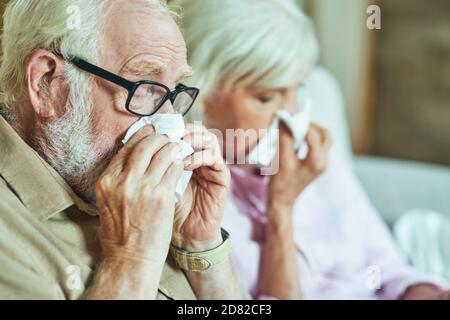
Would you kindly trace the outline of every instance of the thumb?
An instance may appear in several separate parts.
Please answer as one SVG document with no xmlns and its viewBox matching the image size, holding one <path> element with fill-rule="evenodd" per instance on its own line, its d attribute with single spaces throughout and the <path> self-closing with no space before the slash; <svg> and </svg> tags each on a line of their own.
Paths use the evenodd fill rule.
<svg viewBox="0 0 450 320">
<path fill-rule="evenodd" d="M 287 127 L 282 121 L 279 126 L 279 149 L 280 149 L 279 153 L 281 158 L 288 157 L 296 157 L 295 146 L 295 141 L 290 131 Z"/>
</svg>

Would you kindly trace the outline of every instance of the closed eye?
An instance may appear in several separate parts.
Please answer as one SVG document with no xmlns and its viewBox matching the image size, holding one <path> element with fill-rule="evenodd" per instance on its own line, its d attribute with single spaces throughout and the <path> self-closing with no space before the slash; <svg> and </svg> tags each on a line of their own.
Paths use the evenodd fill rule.
<svg viewBox="0 0 450 320">
<path fill-rule="evenodd" d="M 260 96 L 259 98 L 258 96 L 258 100 L 262 103 L 265 104 L 270 102 L 274 100 L 276 98 L 273 96 Z"/>
</svg>

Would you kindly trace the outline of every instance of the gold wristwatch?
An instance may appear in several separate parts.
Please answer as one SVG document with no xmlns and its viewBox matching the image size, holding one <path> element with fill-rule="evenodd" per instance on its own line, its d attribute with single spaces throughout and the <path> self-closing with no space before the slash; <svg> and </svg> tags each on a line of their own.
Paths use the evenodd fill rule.
<svg viewBox="0 0 450 320">
<path fill-rule="evenodd" d="M 229 233 L 222 228 L 223 243 L 217 247 L 213 249 L 201 252 L 191 252 L 178 248 L 177 248 L 172 245 L 170 247 L 170 251 L 172 256 L 176 262 L 179 267 L 184 270 L 197 272 L 204 271 L 227 260 L 231 252 L 231 242 L 229 239 Z"/>
</svg>

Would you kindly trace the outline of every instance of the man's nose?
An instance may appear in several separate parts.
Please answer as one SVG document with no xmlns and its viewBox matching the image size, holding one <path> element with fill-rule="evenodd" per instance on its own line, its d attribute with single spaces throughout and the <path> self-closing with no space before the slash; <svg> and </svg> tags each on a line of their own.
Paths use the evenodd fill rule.
<svg viewBox="0 0 450 320">
<path fill-rule="evenodd" d="M 169 100 L 167 100 L 160 109 L 158 113 L 163 114 L 172 114 L 176 113 L 173 106 L 171 101 Z"/>
</svg>

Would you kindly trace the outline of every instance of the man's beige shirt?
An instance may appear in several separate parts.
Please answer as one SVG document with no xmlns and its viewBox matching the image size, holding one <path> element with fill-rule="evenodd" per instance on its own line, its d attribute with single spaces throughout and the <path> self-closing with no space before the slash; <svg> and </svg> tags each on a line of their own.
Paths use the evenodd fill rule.
<svg viewBox="0 0 450 320">
<path fill-rule="evenodd" d="M 98 217 L 87 214 L 88 208 L 73 192 L 61 177 L 31 148 L 26 144 L 4 119 L 0 115 L 0 299 L 81 299 L 93 278 L 96 268 L 101 260 L 101 251 L 98 237 L 99 223 Z M 183 273 L 169 259 L 165 265 L 158 292 L 158 299 L 195 299 L 195 295 Z"/>
</svg>

